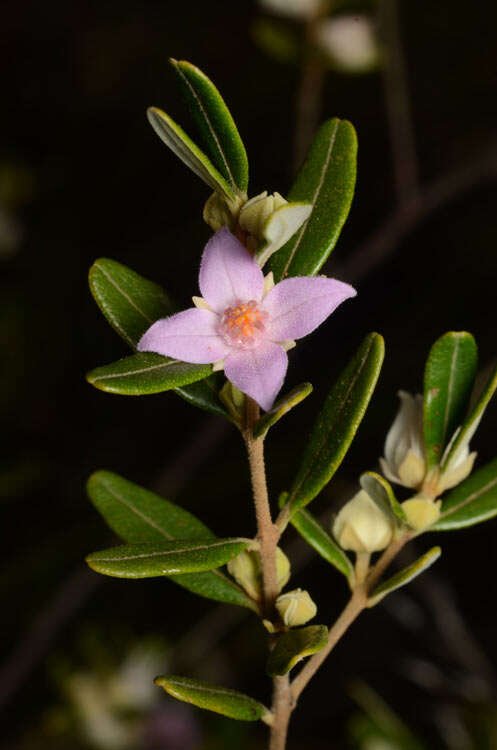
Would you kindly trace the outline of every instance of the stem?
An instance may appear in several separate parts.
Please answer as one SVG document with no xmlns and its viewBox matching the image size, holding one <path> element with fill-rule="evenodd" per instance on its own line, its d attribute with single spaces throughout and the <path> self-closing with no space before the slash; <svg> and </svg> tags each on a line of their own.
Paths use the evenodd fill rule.
<svg viewBox="0 0 497 750">
<path fill-rule="evenodd" d="M 285 750 L 289 721 L 294 705 L 290 688 L 289 674 L 281 677 L 275 677 L 273 681 L 273 706 L 274 720 L 271 726 L 270 741 L 269 750 Z"/>
</svg>

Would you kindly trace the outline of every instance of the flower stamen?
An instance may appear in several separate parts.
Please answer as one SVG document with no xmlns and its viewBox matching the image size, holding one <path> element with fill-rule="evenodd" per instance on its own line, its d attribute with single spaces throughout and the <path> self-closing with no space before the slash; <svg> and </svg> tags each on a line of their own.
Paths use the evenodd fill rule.
<svg viewBox="0 0 497 750">
<path fill-rule="evenodd" d="M 253 299 L 248 302 L 244 303 L 237 301 L 234 306 L 226 309 L 222 316 L 219 328 L 219 332 L 223 337 L 227 344 L 239 349 L 249 350 L 256 346 L 265 330 L 265 325 L 268 315 L 265 311 L 260 309 L 257 302 Z"/>
</svg>

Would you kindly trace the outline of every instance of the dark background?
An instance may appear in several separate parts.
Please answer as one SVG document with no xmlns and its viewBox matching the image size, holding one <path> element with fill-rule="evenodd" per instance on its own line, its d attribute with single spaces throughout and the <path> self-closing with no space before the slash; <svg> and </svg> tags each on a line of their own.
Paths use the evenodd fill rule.
<svg viewBox="0 0 497 750">
<path fill-rule="evenodd" d="M 100 579 L 80 566 L 85 554 L 108 544 L 110 534 L 85 497 L 84 482 L 93 469 L 106 467 L 159 491 L 201 516 L 220 536 L 255 532 L 242 445 L 234 431 L 170 393 L 133 399 L 103 394 L 85 383 L 84 372 L 126 354 L 125 346 L 105 322 L 89 294 L 86 279 L 90 264 L 101 255 L 112 257 L 164 285 L 184 306 L 196 291 L 198 259 L 209 232 L 200 215 L 209 191 L 159 141 L 143 116 L 148 105 L 161 106 L 182 122 L 188 121 L 166 59 L 171 56 L 193 61 L 217 83 L 233 113 L 247 148 L 251 169 L 250 195 L 265 189 L 287 192 L 293 176 L 296 95 L 301 68 L 273 60 L 254 42 L 251 30 L 261 11 L 254 2 L 136 2 L 21 2 L 7 4 L 2 11 L 3 113 L 0 122 L 0 167 L 22 169 L 24 187 L 9 209 L 24 234 L 16 252 L 2 258 L 1 329 L 3 351 L 0 396 L 3 420 L 0 461 L 2 650 L 7 669 L 0 673 L 0 690 L 8 709 L 1 741 L 12 747 L 53 747 L 42 732 L 44 712 L 61 697 L 48 669 L 54 656 L 73 652 L 79 630 L 91 622 L 111 644 L 123 628 L 131 637 L 162 632 L 172 646 L 197 624 L 206 622 L 195 657 L 185 658 L 193 645 L 183 642 L 183 673 L 212 679 L 268 700 L 269 681 L 263 678 L 263 633 L 254 619 L 227 622 L 214 603 L 197 599 L 164 580 L 133 582 Z M 316 511 L 334 510 L 355 491 L 358 473 L 375 467 L 397 406 L 396 390 L 420 390 L 424 359 L 434 339 L 447 330 L 470 330 L 478 340 L 482 368 L 495 359 L 495 293 L 497 234 L 495 96 L 497 52 L 493 3 L 419 1 L 399 4 L 422 201 L 434 199 L 414 215 L 399 212 L 382 72 L 352 77 L 330 71 L 325 75 L 320 120 L 334 115 L 352 120 L 359 135 L 358 185 L 349 220 L 325 270 L 357 285 L 359 295 L 293 353 L 287 386 L 310 379 L 315 393 L 271 433 L 266 445 L 272 495 L 287 487 L 310 425 L 331 382 L 367 332 L 377 330 L 386 338 L 387 356 L 379 386 L 357 438 L 332 484 L 315 503 Z M 431 578 L 449 598 L 449 604 L 422 583 L 363 617 L 304 695 L 293 720 L 293 747 L 345 747 L 346 721 L 354 706 L 345 692 L 351 678 L 359 676 L 375 686 L 432 747 L 444 747 L 436 730 L 436 710 L 448 696 L 430 696 L 406 677 L 405 658 L 421 652 L 454 681 L 466 670 L 490 685 L 496 654 L 494 522 L 452 535 L 420 540 L 420 550 L 440 541 L 445 551 Z M 316 559 L 294 578 L 319 601 L 319 621 L 328 622 L 346 602 L 345 583 L 322 561 Z M 486 656 L 461 665 L 444 624 L 456 612 Z M 473 443 L 480 465 L 496 455 L 497 408 L 492 405 Z M 264 735 L 262 727 L 240 725 L 235 742 L 256 747 Z M 207 733 L 221 731 L 213 719 L 195 714 Z"/>
</svg>

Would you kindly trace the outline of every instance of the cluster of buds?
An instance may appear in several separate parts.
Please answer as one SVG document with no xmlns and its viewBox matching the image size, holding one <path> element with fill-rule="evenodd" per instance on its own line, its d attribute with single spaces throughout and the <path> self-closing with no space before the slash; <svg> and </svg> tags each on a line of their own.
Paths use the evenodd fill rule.
<svg viewBox="0 0 497 750">
<path fill-rule="evenodd" d="M 260 600 L 262 596 L 262 572 L 259 553 L 253 551 L 249 551 L 245 550 L 227 564 L 229 573 L 233 576 L 239 585 L 256 601 Z M 281 549 L 277 548 L 276 560 L 277 570 L 277 580 L 279 592 L 286 585 L 290 577 L 290 562 L 287 557 Z"/>
</svg>

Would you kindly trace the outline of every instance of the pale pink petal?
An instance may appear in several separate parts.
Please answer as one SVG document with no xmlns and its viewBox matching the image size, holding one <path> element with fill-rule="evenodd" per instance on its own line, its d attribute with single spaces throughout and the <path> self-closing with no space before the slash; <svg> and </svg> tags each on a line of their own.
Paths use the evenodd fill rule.
<svg viewBox="0 0 497 750">
<path fill-rule="evenodd" d="M 137 347 L 138 351 L 149 351 L 190 363 L 211 363 L 224 357 L 229 349 L 217 332 L 219 324 L 219 316 L 211 311 L 191 308 L 167 318 L 158 320 L 149 328 L 140 340 Z"/>
<path fill-rule="evenodd" d="M 248 251 L 234 236 L 227 228 L 223 226 L 208 242 L 203 253 L 199 277 L 199 284 L 202 296 L 214 311 L 221 313 L 237 301 L 246 302 L 251 300 L 260 301 L 263 293 L 264 279 L 262 271 Z"/>
<path fill-rule="evenodd" d="M 262 341 L 260 345 L 252 350 L 231 350 L 225 361 L 225 375 L 238 389 L 252 398 L 266 411 L 270 409 L 284 381 L 288 364 L 288 357 L 282 347 L 269 341 Z"/>
<path fill-rule="evenodd" d="M 290 339 L 298 339 L 309 334 L 316 328 L 345 300 L 356 295 L 356 291 L 348 284 L 332 279 L 321 277 L 293 277 L 280 282 L 265 296 L 262 306 L 269 314 L 269 321 L 267 327 L 267 336 L 273 341 L 282 341 Z"/>
</svg>

